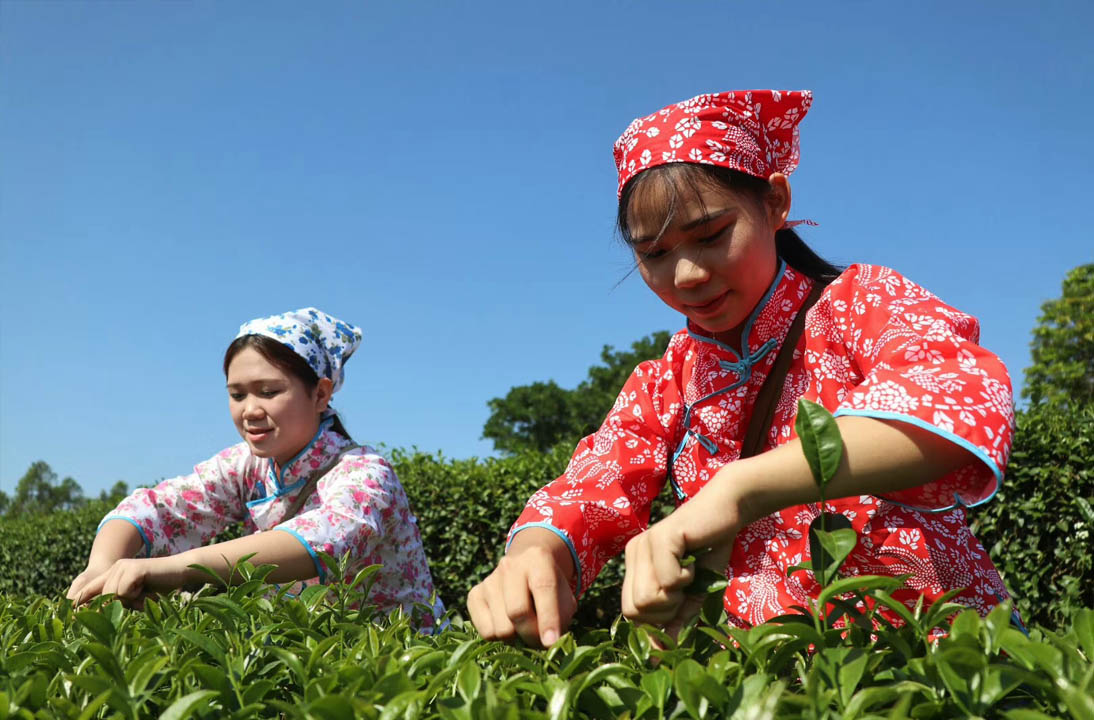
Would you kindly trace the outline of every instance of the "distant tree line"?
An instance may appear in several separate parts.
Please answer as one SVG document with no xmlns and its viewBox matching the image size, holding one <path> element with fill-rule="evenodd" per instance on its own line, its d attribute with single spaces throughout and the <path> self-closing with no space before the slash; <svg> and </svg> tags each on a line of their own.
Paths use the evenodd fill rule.
<svg viewBox="0 0 1094 720">
<path fill-rule="evenodd" d="M 496 450 L 511 455 L 527 451 L 545 452 L 562 443 L 572 445 L 598 428 L 613 405 L 625 381 L 637 365 L 644 361 L 660 357 L 665 353 L 670 337 L 670 332 L 659 331 L 632 343 L 629 350 L 616 351 L 606 344 L 601 351 L 601 364 L 590 367 L 586 378 L 573 389 L 564 389 L 551 380 L 513 387 L 503 398 L 494 398 L 488 401 L 490 414 L 483 428 L 483 438 L 492 440 Z"/>
<path fill-rule="evenodd" d="M 0 516 L 13 518 L 31 515 L 41 515 L 60 511 L 73 510 L 84 506 L 93 499 L 85 496 L 83 489 L 73 478 L 69 477 L 59 480 L 56 472 L 45 461 L 35 461 L 17 484 L 12 497 L 0 489 Z M 118 481 L 108 490 L 101 491 L 97 499 L 119 501 L 129 493 L 128 485 L 123 481 Z"/>
</svg>

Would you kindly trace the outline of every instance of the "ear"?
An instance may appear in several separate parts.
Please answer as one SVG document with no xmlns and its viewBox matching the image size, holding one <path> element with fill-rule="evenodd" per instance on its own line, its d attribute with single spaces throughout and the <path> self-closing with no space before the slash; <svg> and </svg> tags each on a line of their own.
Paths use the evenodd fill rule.
<svg viewBox="0 0 1094 720">
<path fill-rule="evenodd" d="M 781 228 L 789 215 L 791 204 L 791 189 L 787 176 L 781 173 L 772 173 L 768 179 L 770 190 L 765 198 L 765 205 L 769 219 L 775 229 Z"/>
<path fill-rule="evenodd" d="M 319 378 L 315 391 L 315 395 L 316 411 L 321 413 L 328 408 L 333 392 L 333 384 L 330 378 Z"/>
</svg>

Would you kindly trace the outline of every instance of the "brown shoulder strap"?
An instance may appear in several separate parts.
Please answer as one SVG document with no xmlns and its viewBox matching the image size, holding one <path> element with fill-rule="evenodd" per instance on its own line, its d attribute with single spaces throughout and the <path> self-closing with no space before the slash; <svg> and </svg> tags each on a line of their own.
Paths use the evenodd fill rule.
<svg viewBox="0 0 1094 720">
<path fill-rule="evenodd" d="M 764 383 L 755 402 L 750 422 L 742 447 L 741 458 L 751 457 L 763 451 L 766 439 L 773 421 L 775 410 L 785 384 L 785 379 L 796 347 L 803 331 L 807 312 L 817 301 L 825 286 L 821 282 L 816 282 L 811 292 L 799 310 L 781 346 L 773 368 Z"/>
<path fill-rule="evenodd" d="M 283 522 L 295 517 L 317 487 L 318 481 L 338 464 L 348 453 L 363 446 L 352 444 L 345 448 L 335 457 L 322 467 L 318 469 L 307 483 L 298 493 L 292 504 L 281 520 Z"/>
</svg>

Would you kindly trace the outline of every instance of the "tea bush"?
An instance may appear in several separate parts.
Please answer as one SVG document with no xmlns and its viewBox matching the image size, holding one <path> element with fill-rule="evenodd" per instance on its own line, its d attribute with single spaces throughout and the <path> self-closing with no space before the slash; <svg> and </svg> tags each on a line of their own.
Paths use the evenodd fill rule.
<svg viewBox="0 0 1094 720">
<path fill-rule="evenodd" d="M 1087 512 L 1094 500 L 1094 408 L 1088 406 L 1072 413 L 1049 407 L 1034 407 L 1018 414 L 1018 430 L 1008 474 L 998 497 L 970 513 L 970 522 L 1003 575 L 1026 621 L 1053 627 L 1074 607 L 1094 607 L 1094 554 L 1090 551 L 1094 518 Z M 462 608 L 469 589 L 492 569 L 502 551 L 505 535 L 531 493 L 563 471 L 571 449 L 560 446 L 547 453 L 526 453 L 505 458 L 456 460 L 414 451 L 394 450 L 390 458 L 406 489 L 422 533 L 437 591 L 448 607 Z M 82 568 L 98 522 L 110 508 L 107 503 L 93 502 L 80 510 L 43 516 L 0 521 L 0 593 L 58 595 Z M 605 627 L 619 613 L 620 562 L 611 562 L 582 599 L 575 622 L 584 627 Z M 673 506 L 667 490 L 657 501 L 655 518 Z"/>
<path fill-rule="evenodd" d="M 72 579 L 83 570 L 99 521 L 113 507 L 109 502 L 93 501 L 81 508 L 47 515 L 0 519 L 0 593 L 56 595 L 66 590 Z"/>
<path fill-rule="evenodd" d="M 1009 624 L 1009 608 L 1003 604 L 983 620 L 973 611 L 942 602 L 912 611 L 887 597 L 893 578 L 849 578 L 829 586 L 830 595 L 853 593 L 873 604 L 888 604 L 905 616 L 906 625 L 893 629 L 869 611 L 848 628 L 833 627 L 824 619 L 800 614 L 744 631 L 724 625 L 719 589 L 704 624 L 687 625 L 677 641 L 652 628 L 619 620 L 610 627 L 565 635 L 552 649 L 543 651 L 484 641 L 461 620 L 436 635 L 421 634 L 407 616 L 380 617 L 370 608 L 355 610 L 345 601 L 360 592 L 351 585 L 314 586 L 292 600 L 263 583 L 269 569 L 243 566 L 241 584 L 221 590 L 209 586 L 190 596 L 175 594 L 147 602 L 144 611 L 130 611 L 108 598 L 97 598 L 88 609 L 74 609 L 67 600 L 38 597 L 27 602 L 0 594 L 0 718 L 302 718 L 578 719 L 583 718 L 905 718 L 1002 717 L 1018 720 L 1094 717 L 1094 610 L 1077 610 L 1059 631 L 1035 630 L 1029 638 Z M 375 566 L 360 573 L 353 583 L 368 583 Z M 948 631 L 940 640 L 930 640 L 936 627 Z"/>
<path fill-rule="evenodd" d="M 1050 406 L 1035 406 L 1018 414 L 1016 440 L 1006 478 L 998 495 L 988 504 L 970 512 L 970 527 L 988 550 L 1026 620 L 1049 626 L 1057 625 L 1072 607 L 1094 607 L 1094 470 L 1094 406 L 1089 405 L 1070 412 Z"/>
<path fill-rule="evenodd" d="M 0 594 L 0 720 L 7 718 L 351 718 L 727 718 L 909 718 L 1002 717 L 1014 720 L 1094 717 L 1094 610 L 1066 603 L 1055 608 L 1057 626 L 1025 633 L 1011 623 L 1009 602 L 985 616 L 947 601 L 956 589 L 929 607 L 908 608 L 888 594 L 903 583 L 902 577 L 839 576 L 840 565 L 855 544 L 853 529 L 810 529 L 811 541 L 825 548 L 802 566 L 826 585 L 813 604 L 749 630 L 728 626 L 723 606 L 724 577 L 703 569 L 690 591 L 707 594 L 701 613 L 675 639 L 654 628 L 616 619 L 608 629 L 581 623 L 546 652 L 484 641 L 454 612 L 435 635 L 421 631 L 418 613 L 383 616 L 371 607 L 356 608 L 380 566 L 362 569 L 351 582 L 308 588 L 296 599 L 264 581 L 273 568 L 241 565 L 238 585 L 211 584 L 197 591 L 147 599 L 143 611 L 131 612 L 109 597 L 95 599 L 89 608 L 75 609 L 68 600 Z M 448 520 L 446 541 L 452 549 L 436 565 L 446 575 L 476 562 L 481 574 L 493 565 L 487 532 L 493 524 L 491 502 L 502 502 L 537 472 L 557 472 L 549 463 L 566 459 L 561 450 L 549 455 L 484 462 L 444 463 L 428 456 L 396 454 L 396 462 L 415 478 L 425 506 L 438 512 L 436 528 Z M 839 464 L 842 446 L 835 420 L 820 406 L 802 401 L 797 426 L 810 467 L 822 493 Z M 1047 440 L 1022 447 L 1029 458 L 1037 447 L 1051 460 L 1084 448 L 1081 431 L 1061 438 L 1056 416 L 1040 414 L 1023 420 L 1025 432 Z M 1075 582 L 1050 571 L 1045 577 L 1082 602 L 1085 556 L 1079 551 Z M 324 555 L 333 577 L 347 578 L 346 570 Z M 1089 478 L 1083 465 L 1073 478 L 1080 490 Z M 1074 504 L 1085 517 L 1092 513 L 1081 498 Z M 901 619 L 895 627 L 879 609 Z"/>
<path fill-rule="evenodd" d="M 498 459 L 449 460 L 440 456 L 413 451 L 393 450 L 390 459 L 406 490 L 419 525 L 437 591 L 448 607 L 462 607 L 469 589 L 494 567 L 504 548 L 506 534 L 532 492 L 564 471 L 571 449 L 560 446 L 548 453 L 529 453 Z M 61 594 L 84 567 L 98 523 L 113 505 L 95 501 L 79 511 L 13 520 L 0 520 L 0 592 L 19 594 Z M 595 585 L 584 595 L 575 620 L 578 624 L 606 626 L 619 612 L 619 593 L 622 581 L 622 564 L 617 559 L 608 565 Z M 656 512 L 666 512 L 672 504 L 667 492 L 662 495 Z M 233 537 L 239 533 L 234 528 L 220 538 Z"/>
<path fill-rule="evenodd" d="M 437 456 L 399 451 L 392 453 L 392 462 L 405 487 L 418 520 L 437 591 L 449 607 L 462 607 L 470 588 L 491 571 L 502 553 L 507 532 L 522 510 L 528 497 L 545 483 L 562 474 L 573 448 L 560 446 L 547 453 L 525 453 L 501 459 L 445 461 Z M 595 583 L 581 598 L 575 622 L 585 626 L 606 626 L 620 611 L 619 597 L 622 584 L 622 563 L 619 557 L 608 564 Z M 672 503 L 667 489 L 660 497 L 654 511 L 655 518 L 672 508 Z"/>
</svg>

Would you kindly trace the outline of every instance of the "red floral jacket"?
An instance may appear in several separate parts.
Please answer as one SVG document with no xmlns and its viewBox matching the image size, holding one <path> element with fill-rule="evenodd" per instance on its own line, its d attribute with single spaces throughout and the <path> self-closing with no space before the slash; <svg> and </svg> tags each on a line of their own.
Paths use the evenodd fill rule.
<svg viewBox="0 0 1094 720">
<path fill-rule="evenodd" d="M 977 460 L 955 472 L 915 488 L 877 496 L 852 497 L 826 502 L 826 510 L 847 516 L 860 538 L 842 571 L 846 574 L 911 575 L 895 596 L 912 607 L 922 594 L 927 604 L 952 588 L 964 588 L 954 600 L 985 613 L 1009 595 L 981 543 L 968 530 L 965 509 L 991 499 L 1003 476 L 1013 433 L 1013 402 L 1009 374 L 999 358 L 978 345 L 979 323 L 893 270 L 872 265 L 853 265 L 832 282 L 808 312 L 766 445 L 774 448 L 793 439 L 797 400 L 807 397 L 839 415 L 858 415 L 910 423 L 936 433 L 969 450 Z M 632 373 L 600 429 L 580 442 L 564 474 L 534 494 L 508 535 L 529 527 L 547 527 L 566 541 L 578 570 L 578 593 L 592 583 L 606 562 L 648 525 L 651 502 L 668 481 L 682 504 L 699 491 L 721 467 L 739 457 L 755 400 L 790 326 L 815 282 L 784 264 L 744 329 L 745 347 L 739 352 L 690 327 L 674 335 L 663 358 L 642 363 Z M 818 594 L 819 588 L 809 573 L 786 570 L 808 558 L 808 527 L 822 509 L 816 503 L 787 508 L 752 523 L 736 535 L 724 603 L 732 623 L 742 626 L 759 624 Z"/>
</svg>

